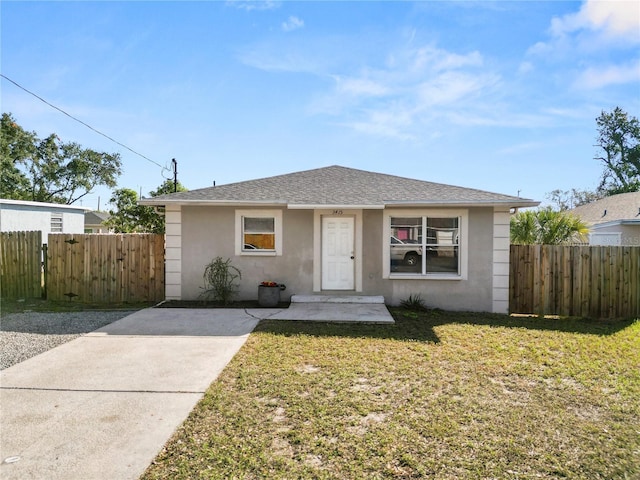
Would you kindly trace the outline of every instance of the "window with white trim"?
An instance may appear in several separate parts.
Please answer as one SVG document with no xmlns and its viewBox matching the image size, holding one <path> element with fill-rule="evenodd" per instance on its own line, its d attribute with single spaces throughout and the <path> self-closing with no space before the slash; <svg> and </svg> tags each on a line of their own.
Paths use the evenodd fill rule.
<svg viewBox="0 0 640 480">
<path fill-rule="evenodd" d="M 462 235 L 466 230 L 467 218 L 466 211 L 446 211 L 402 211 L 385 214 L 386 228 L 385 235 L 388 242 L 385 254 L 386 267 L 385 272 L 389 278 L 466 278 L 466 256 L 461 249 L 464 244 Z"/>
<path fill-rule="evenodd" d="M 282 255 L 282 212 L 279 210 L 236 210 L 236 255 Z"/>
</svg>

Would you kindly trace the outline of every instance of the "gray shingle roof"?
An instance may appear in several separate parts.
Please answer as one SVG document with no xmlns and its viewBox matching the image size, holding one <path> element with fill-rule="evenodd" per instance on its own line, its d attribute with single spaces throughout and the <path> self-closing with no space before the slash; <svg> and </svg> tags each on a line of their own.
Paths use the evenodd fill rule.
<svg viewBox="0 0 640 480">
<path fill-rule="evenodd" d="M 100 225 L 111 216 L 106 212 L 94 211 L 85 212 L 85 225 Z"/>
<path fill-rule="evenodd" d="M 640 192 L 630 192 L 606 197 L 597 201 L 577 207 L 571 210 L 572 213 L 578 216 L 585 222 L 592 225 L 622 220 L 640 220 Z"/>
<path fill-rule="evenodd" d="M 381 206 L 395 204 L 418 205 L 449 204 L 507 204 L 511 206 L 534 206 L 538 203 L 531 200 L 473 189 L 442 184 L 337 166 L 331 166 L 316 169 L 189 191 L 169 194 L 142 200 L 141 204 L 164 205 L 174 203 L 200 203 L 205 204 L 232 203 L 285 204 L 292 206 L 319 206 L 326 205 Z"/>
</svg>

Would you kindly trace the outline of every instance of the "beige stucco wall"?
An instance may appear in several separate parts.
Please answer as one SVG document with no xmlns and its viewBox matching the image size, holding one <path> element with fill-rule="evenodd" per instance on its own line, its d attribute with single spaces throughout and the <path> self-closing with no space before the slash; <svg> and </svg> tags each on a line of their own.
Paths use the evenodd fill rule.
<svg viewBox="0 0 640 480">
<path fill-rule="evenodd" d="M 380 273 L 381 269 L 382 247 L 378 241 L 377 246 L 371 245 L 369 249 L 374 256 L 368 263 L 369 270 L 364 272 L 365 291 L 369 288 L 382 294 L 388 304 L 396 305 L 413 294 L 420 293 L 427 306 L 451 310 L 492 311 L 492 255 L 493 209 L 469 209 L 468 258 L 468 276 L 467 280 L 421 279 L 382 279 Z M 381 232 L 382 226 L 382 212 L 369 212 L 370 222 L 365 222 L 365 225 L 377 225 Z M 376 233 L 371 238 L 382 238 Z"/>
<path fill-rule="evenodd" d="M 224 258 L 231 258 L 232 262 L 242 273 L 238 300 L 252 300 L 257 298 L 257 286 L 264 279 L 286 284 L 288 289 L 281 295 L 285 301 L 293 294 L 314 294 L 313 283 L 314 269 L 314 212 L 310 210 L 290 210 L 283 207 L 283 256 L 235 256 L 235 207 L 182 207 L 181 218 L 181 286 L 182 298 L 186 300 L 196 300 L 202 292 L 203 281 L 202 277 L 206 264 L 218 255 Z M 428 306 L 452 310 L 492 311 L 493 279 L 493 208 L 469 209 L 468 236 L 468 275 L 466 280 L 383 279 L 383 247 L 380 242 L 383 237 L 383 210 L 362 210 L 362 289 L 354 294 L 383 295 L 388 304 L 395 305 L 412 294 L 420 293 Z"/>
<path fill-rule="evenodd" d="M 293 294 L 308 294 L 312 292 L 313 263 L 313 211 L 283 209 L 283 256 L 235 256 L 235 208 L 231 207 L 212 208 L 208 207 L 182 207 L 182 299 L 196 300 L 202 292 L 204 269 L 209 262 L 217 256 L 231 259 L 233 264 L 243 273 L 238 294 L 239 299 L 257 299 L 258 284 L 262 281 L 274 281 L 285 284 L 289 288 L 280 296 L 285 301 Z"/>
</svg>

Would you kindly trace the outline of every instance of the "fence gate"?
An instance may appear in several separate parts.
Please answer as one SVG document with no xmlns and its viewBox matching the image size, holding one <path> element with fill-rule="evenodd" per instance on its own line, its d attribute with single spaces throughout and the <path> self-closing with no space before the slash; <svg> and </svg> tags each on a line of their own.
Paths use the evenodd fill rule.
<svg viewBox="0 0 640 480">
<path fill-rule="evenodd" d="M 51 300 L 68 300 L 85 303 L 123 303 L 160 301 L 164 299 L 164 234 L 49 234 L 47 253 L 47 298 Z"/>
<path fill-rule="evenodd" d="M 11 299 L 28 298 L 40 298 L 42 294 L 42 232 L 37 231 L 0 232 L 0 293 L 3 298 Z"/>
</svg>

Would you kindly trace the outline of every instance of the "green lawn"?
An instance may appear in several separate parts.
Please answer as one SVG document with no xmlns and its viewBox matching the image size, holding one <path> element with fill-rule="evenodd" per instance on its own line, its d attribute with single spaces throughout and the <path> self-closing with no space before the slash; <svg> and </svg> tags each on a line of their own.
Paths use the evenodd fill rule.
<svg viewBox="0 0 640 480">
<path fill-rule="evenodd" d="M 322 324 L 263 321 L 154 462 L 142 478 L 289 479 L 374 479 L 378 478 L 497 479 L 640 479 L 640 321 L 611 323 L 588 321 L 517 318 L 488 314 L 420 313 L 395 310 L 396 326 Z"/>
</svg>

